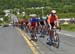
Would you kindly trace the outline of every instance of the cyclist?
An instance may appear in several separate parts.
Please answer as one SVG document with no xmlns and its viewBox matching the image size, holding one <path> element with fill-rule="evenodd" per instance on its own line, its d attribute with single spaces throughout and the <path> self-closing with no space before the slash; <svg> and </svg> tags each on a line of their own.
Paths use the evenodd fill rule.
<svg viewBox="0 0 75 54">
<path fill-rule="evenodd" d="M 48 33 L 49 37 L 49 41 L 52 41 L 52 36 L 53 38 L 52 32 L 50 30 L 54 28 L 59 27 L 58 15 L 57 17 L 56 12 L 56 10 L 52 10 L 50 15 L 48 15 L 48 19 L 47 20 L 49 28 Z"/>
<path fill-rule="evenodd" d="M 41 31 L 39 32 L 45 33 L 44 30 L 45 32 L 46 21 L 45 22 L 46 17 L 40 17 L 40 21 L 39 19 L 40 23 L 39 22 Z M 42 35 L 42 34 L 41 33 L 41 35 Z"/>
<path fill-rule="evenodd" d="M 28 31 L 28 19 L 26 17 L 24 24 L 25 22 L 25 29 L 27 33 Z"/>
<path fill-rule="evenodd" d="M 36 16 L 33 16 L 30 21 L 31 25 L 31 28 L 30 26 L 31 31 L 34 31 L 35 33 L 35 37 L 36 35 L 37 24 L 38 18 L 37 20 Z M 32 39 L 33 39 L 33 38 L 32 37 Z"/>
</svg>

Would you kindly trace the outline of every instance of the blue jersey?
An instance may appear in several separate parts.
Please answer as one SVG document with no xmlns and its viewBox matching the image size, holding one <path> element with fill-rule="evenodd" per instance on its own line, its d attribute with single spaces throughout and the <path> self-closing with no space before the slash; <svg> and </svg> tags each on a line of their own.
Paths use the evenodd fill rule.
<svg viewBox="0 0 75 54">
<path fill-rule="evenodd" d="M 38 22 L 38 19 L 36 18 L 31 18 L 31 22 Z"/>
</svg>

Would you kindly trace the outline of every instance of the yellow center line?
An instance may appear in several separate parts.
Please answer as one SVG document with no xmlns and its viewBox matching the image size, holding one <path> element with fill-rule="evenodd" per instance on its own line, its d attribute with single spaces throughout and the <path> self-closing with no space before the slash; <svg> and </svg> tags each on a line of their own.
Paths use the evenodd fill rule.
<svg viewBox="0 0 75 54">
<path fill-rule="evenodd" d="M 36 43 L 37 42 L 32 41 L 32 42 L 40 52 L 41 54 L 45 54 L 45 52 L 39 49 L 41 48 L 39 47 L 38 46 Z M 30 41 L 30 38 L 24 31 L 24 35 L 27 36 L 27 37 Z"/>
<path fill-rule="evenodd" d="M 23 31 L 20 30 L 22 29 L 17 28 L 18 32 L 19 30 L 20 32 L 27 43 L 31 49 L 33 53 L 34 54 L 39 54 L 39 53 L 33 45 L 26 37 L 27 36 L 25 36 Z"/>
<path fill-rule="evenodd" d="M 30 41 L 30 37 L 25 33 L 24 33 L 26 37 L 27 35 L 27 37 Z M 37 46 L 37 45 L 33 40 L 32 42 L 33 44 Z"/>
</svg>

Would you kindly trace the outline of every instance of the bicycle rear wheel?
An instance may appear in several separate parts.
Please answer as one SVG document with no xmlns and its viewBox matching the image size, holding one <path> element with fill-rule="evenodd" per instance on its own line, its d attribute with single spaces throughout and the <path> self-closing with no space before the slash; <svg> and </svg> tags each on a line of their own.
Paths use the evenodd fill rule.
<svg viewBox="0 0 75 54">
<path fill-rule="evenodd" d="M 31 40 L 38 42 L 37 41 L 36 31 L 35 33 L 32 29 L 31 36 Z"/>
</svg>

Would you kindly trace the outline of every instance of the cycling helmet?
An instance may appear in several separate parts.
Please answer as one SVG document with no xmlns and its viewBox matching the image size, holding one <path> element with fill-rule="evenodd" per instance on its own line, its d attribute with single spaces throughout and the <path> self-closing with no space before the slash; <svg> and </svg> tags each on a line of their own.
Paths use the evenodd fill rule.
<svg viewBox="0 0 75 54">
<path fill-rule="evenodd" d="M 55 14 L 56 12 L 56 10 L 53 10 L 50 12 Z"/>
</svg>

